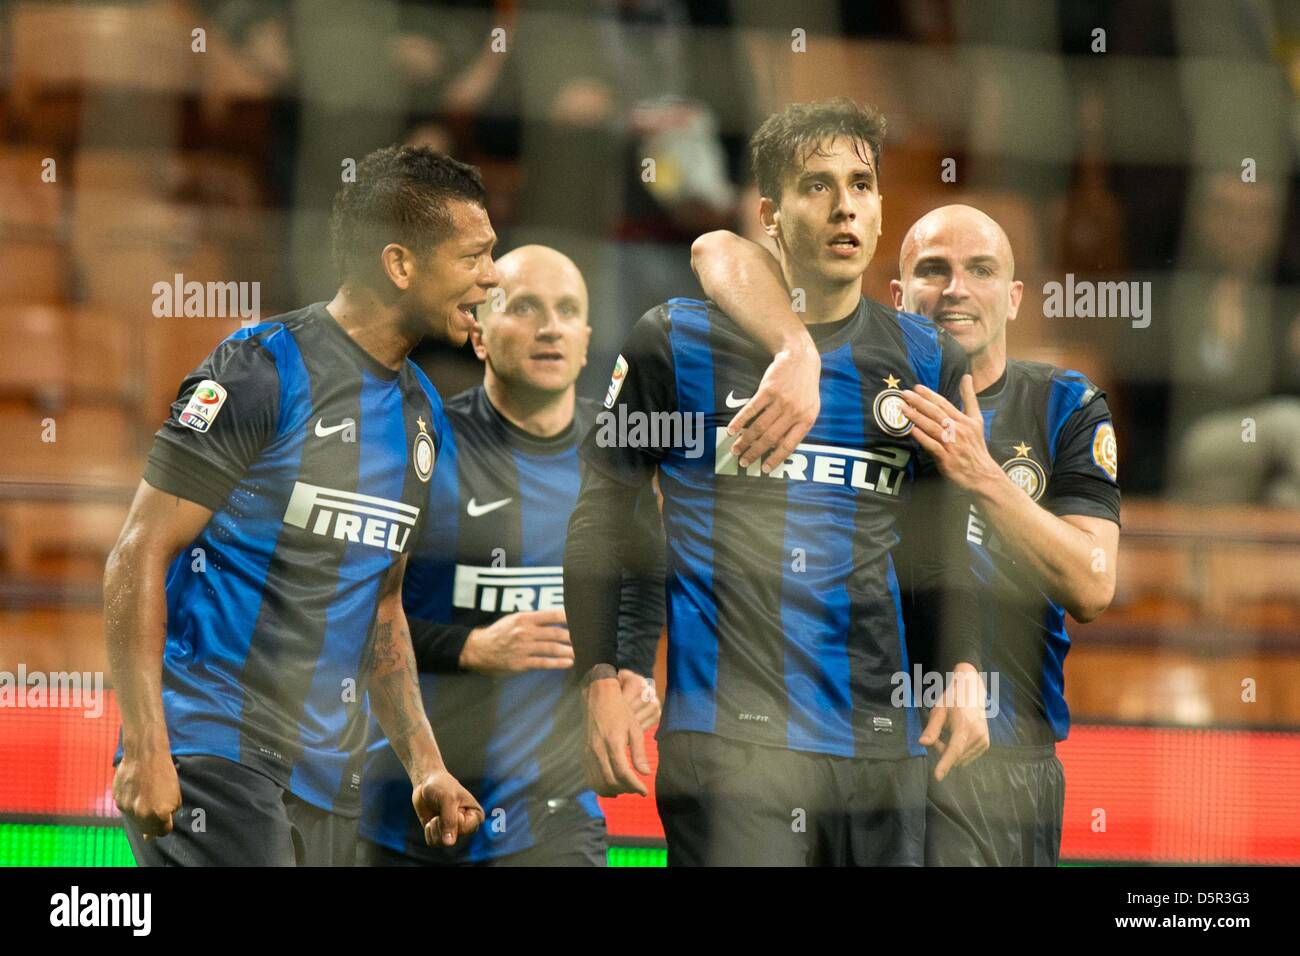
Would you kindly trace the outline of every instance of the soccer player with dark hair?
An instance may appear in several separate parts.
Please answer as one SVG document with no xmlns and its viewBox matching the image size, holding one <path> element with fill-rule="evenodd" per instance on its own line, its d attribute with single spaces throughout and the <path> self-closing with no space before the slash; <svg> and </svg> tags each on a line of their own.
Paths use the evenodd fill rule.
<svg viewBox="0 0 1300 956">
<path fill-rule="evenodd" d="M 586 362 L 589 337 L 587 286 L 575 263 L 554 249 L 532 244 L 513 251 L 496 262 L 499 285 L 483 308 L 471 342 L 485 366 L 484 382 L 447 402 L 448 430 L 430 489 L 429 518 L 411 559 L 403 589 L 428 716 L 443 743 L 444 755 L 485 809 L 485 823 L 470 839 L 450 848 L 425 846 L 396 754 L 379 727 L 373 727 L 362 783 L 361 860 L 374 865 L 598 866 L 606 864 L 607 832 L 596 796 L 585 783 L 581 766 L 582 712 L 572 677 L 573 652 L 565 622 L 562 562 L 565 532 L 582 476 L 579 443 L 596 418 L 597 403 L 576 397 L 575 381 Z M 654 495 L 646 488 L 630 533 L 646 536 L 661 562 L 629 580 L 619 626 L 618 682 L 642 729 L 657 721 L 660 707 L 650 678 L 663 619 L 662 533 Z"/>
<path fill-rule="evenodd" d="M 940 471 L 973 498 L 965 534 L 982 591 L 982 656 L 999 683 L 987 757 L 930 784 L 925 859 L 929 865 L 1055 865 L 1059 858 L 1065 783 L 1054 745 L 1069 733 L 1063 666 L 1069 643 L 1064 614 L 1086 623 L 1104 611 L 1114 594 L 1120 511 L 1115 435 L 1104 393 L 1078 372 L 1007 357 L 1007 323 L 1017 317 L 1022 293 L 1009 240 L 997 222 L 970 206 L 954 205 L 933 210 L 911 226 L 900 249 L 900 278 L 891 283 L 895 307 L 927 316 L 960 343 L 972 362 L 959 403 L 919 385 L 904 392 L 917 440 L 934 456 Z M 764 250 L 736 235 L 717 233 L 698 243 L 693 257 L 704 288 L 751 323 L 761 319 L 793 336 L 799 331 L 780 312 L 788 309 L 788 293 L 768 276 L 776 264 Z M 923 665 L 934 658 L 932 629 L 917 627 L 908 642 Z M 746 300 L 731 291 L 738 272 L 748 277 Z"/>
<path fill-rule="evenodd" d="M 169 417 L 158 432 L 128 517 L 104 573 L 106 645 L 124 724 L 113 790 L 137 862 L 152 865 L 339 865 L 353 862 L 368 705 L 391 738 L 409 777 L 411 801 L 429 840 L 449 845 L 475 831 L 483 811 L 445 766 L 421 704 L 411 641 L 401 599 L 403 571 L 427 511 L 428 483 L 447 433 L 441 399 L 407 354 L 427 334 L 458 345 L 476 323 L 473 311 L 496 280 L 491 254 L 495 240 L 477 170 L 429 150 L 393 147 L 370 154 L 335 198 L 331 235 L 340 284 L 336 297 L 228 336 L 182 383 Z"/>
<path fill-rule="evenodd" d="M 973 577 L 959 540 L 964 517 L 912 436 L 902 390 L 920 383 L 955 399 L 968 362 L 957 344 L 929 322 L 863 298 L 860 284 L 880 233 L 879 171 L 883 118 L 846 100 L 791 106 L 766 120 L 751 141 L 763 226 L 780 251 L 780 276 L 803 298 L 801 317 L 820 354 L 820 411 L 807 442 L 783 461 L 738 463 L 726 425 L 755 392 L 769 362 L 766 349 L 711 302 L 674 298 L 640 318 L 619 357 L 605 405 L 610 414 L 583 442 L 588 466 L 565 548 L 565 583 L 576 666 L 585 686 L 588 767 L 602 792 L 646 792 L 633 770 L 648 771 L 637 727 L 617 684 L 615 631 L 623 573 L 645 544 L 622 525 L 640 490 L 658 473 L 667 543 L 668 683 L 660 738 L 657 799 L 672 865 L 920 864 L 923 858 L 926 770 L 918 710 L 893 705 L 894 675 L 909 670 L 894 553 L 903 520 L 927 519 L 932 543 L 921 580 L 929 600 L 944 607 L 942 663 L 976 680 L 978 632 Z M 950 732 L 944 767 L 976 758 L 988 742 L 982 694 L 954 695 L 940 718 Z M 703 441 L 683 441 L 699 424 Z"/>
</svg>

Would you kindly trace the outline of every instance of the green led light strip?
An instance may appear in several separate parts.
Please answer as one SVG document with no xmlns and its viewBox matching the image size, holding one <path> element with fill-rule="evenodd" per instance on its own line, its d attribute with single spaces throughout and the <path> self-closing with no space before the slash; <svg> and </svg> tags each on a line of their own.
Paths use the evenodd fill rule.
<svg viewBox="0 0 1300 956">
<path fill-rule="evenodd" d="M 118 827 L 18 824 L 0 824 L 0 866 L 135 866 L 124 832 Z"/>
<path fill-rule="evenodd" d="M 663 848 L 610 846 L 607 853 L 607 862 L 609 867 L 665 867 L 667 851 Z"/>
<path fill-rule="evenodd" d="M 124 832 L 116 827 L 21 824 L 0 824 L 0 866 L 135 866 Z M 608 851 L 607 861 L 610 867 L 653 867 L 666 865 L 666 849 L 611 846 Z"/>
</svg>

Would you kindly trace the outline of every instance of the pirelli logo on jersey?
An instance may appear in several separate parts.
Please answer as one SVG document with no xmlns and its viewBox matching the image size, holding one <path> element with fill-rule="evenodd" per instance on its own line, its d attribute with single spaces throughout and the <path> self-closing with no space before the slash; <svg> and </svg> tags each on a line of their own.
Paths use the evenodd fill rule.
<svg viewBox="0 0 1300 956">
<path fill-rule="evenodd" d="M 455 571 L 453 590 L 453 606 L 460 608 L 469 608 L 492 613 L 510 613 L 522 611 L 537 611 L 563 608 L 563 569 L 560 565 L 526 568 L 503 568 L 457 564 Z"/>
<path fill-rule="evenodd" d="M 389 499 L 332 489 L 296 481 L 284 517 L 284 522 L 321 536 L 398 552 L 403 552 L 419 514 L 419 508 Z"/>
<path fill-rule="evenodd" d="M 806 443 L 801 443 L 786 460 L 764 476 L 759 462 L 753 462 L 742 472 L 731 449 L 735 439 L 720 428 L 716 430 L 715 474 L 804 481 L 846 486 L 893 498 L 899 497 L 907 466 L 912 454 L 910 449 L 890 446 L 883 446 L 870 450 Z"/>
</svg>

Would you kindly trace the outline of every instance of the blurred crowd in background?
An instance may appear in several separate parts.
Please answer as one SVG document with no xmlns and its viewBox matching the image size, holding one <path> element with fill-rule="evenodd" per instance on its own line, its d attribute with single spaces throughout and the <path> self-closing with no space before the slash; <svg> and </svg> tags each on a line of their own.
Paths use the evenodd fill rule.
<svg viewBox="0 0 1300 956">
<path fill-rule="evenodd" d="M 848 95 L 881 107 L 890 123 L 881 172 L 886 227 L 866 291 L 884 299 L 902 231 L 924 210 L 960 197 L 984 206 L 1010 231 L 1029 297 L 1012 337 L 1012 354 L 1072 360 L 1106 387 L 1119 414 L 1125 492 L 1154 494 L 1180 486 L 1230 500 L 1300 504 L 1300 472 L 1270 461 L 1216 484 L 1199 465 L 1214 448 L 1183 454 L 1192 425 L 1216 413 L 1278 415 L 1300 443 L 1294 400 L 1300 389 L 1300 6 L 1278 0 L 1059 0 L 1052 2 L 937 0 L 811 0 L 794 5 L 743 0 L 445 0 L 439 3 L 341 0 L 150 0 L 138 3 L 4 3 L 5 140 L 69 161 L 63 180 L 74 226 L 86 226 L 79 188 L 105 201 L 92 215 L 114 232 L 218 244 L 224 279 L 260 281 L 264 315 L 327 297 L 332 288 L 325 221 L 343 161 L 398 140 L 432 145 L 483 168 L 502 251 L 535 240 L 561 247 L 583 267 L 593 292 L 593 356 L 583 386 L 592 394 L 638 314 L 672 295 L 699 293 L 689 269 L 688 243 L 702 231 L 722 227 L 757 233 L 745 140 L 767 113 L 792 100 Z M 1044 283 L 1077 278 L 1151 281 L 1153 322 L 1140 330 L 1119 319 L 1046 319 L 1034 314 Z M 476 378 L 472 357 L 424 356 L 457 385 Z M 137 191 L 172 207 L 141 223 Z M 158 175 L 177 155 L 201 160 L 179 177 Z M 65 300 L 95 302 L 93 278 L 65 291 Z M 206 31 L 202 53 L 188 42 L 194 26 Z M 941 180 L 944 159 L 954 160 L 955 183 Z M 83 259 L 71 264 L 82 275 L 97 267 Z M 653 181 L 643 176 L 645 159 L 656 160 Z"/>
<path fill-rule="evenodd" d="M 1230 449 L 1218 448 L 1247 415 L 1277 422 L 1300 450 L 1300 404 L 1261 401 L 1300 392 L 1300 5 L 1264 0 L 1121 2 L 1117 0 L 766 3 L 717 0 L 297 3 L 207 0 L 199 5 L 275 101 L 269 147 L 255 153 L 266 208 L 292 211 L 290 254 L 268 278 L 282 306 L 323 295 L 329 284 L 320 223 L 338 180 L 334 157 L 355 156 L 397 139 L 430 144 L 483 167 L 502 248 L 540 240 L 568 250 L 589 275 L 597 328 L 587 390 L 605 375 L 623 333 L 643 310 L 673 295 L 696 293 L 686 254 L 690 240 L 711 227 L 758 233 L 745 141 L 764 116 L 787 101 L 845 94 L 882 107 L 891 123 L 881 175 L 887 225 L 867 291 L 880 297 L 896 269 L 897 236 L 924 210 L 956 196 L 979 198 L 1009 219 L 1022 276 L 1031 288 L 1064 277 L 1151 281 L 1153 322 L 1140 330 L 1118 318 L 1058 319 L 1026 332 L 1036 315 L 1013 330 L 1013 355 L 1041 348 L 1075 355 L 1112 394 L 1121 418 L 1126 490 L 1300 505 L 1300 463 L 1256 447 L 1258 466 L 1242 461 L 1239 434 Z M 1236 427 L 1199 436 L 1192 425 L 1224 412 Z M 941 182 L 941 163 L 955 159 L 955 183 Z M 655 180 L 642 176 L 645 158 L 655 159 Z M 1214 480 L 1220 466 L 1231 468 L 1236 480 Z"/>
</svg>

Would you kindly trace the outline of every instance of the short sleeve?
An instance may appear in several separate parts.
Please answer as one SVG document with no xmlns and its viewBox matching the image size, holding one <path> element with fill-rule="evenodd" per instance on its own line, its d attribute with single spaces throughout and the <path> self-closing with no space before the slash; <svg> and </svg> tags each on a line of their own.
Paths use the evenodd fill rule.
<svg viewBox="0 0 1300 956">
<path fill-rule="evenodd" d="M 627 436 L 636 433 L 627 425 L 654 413 L 676 411 L 676 384 L 667 319 L 661 306 L 643 315 L 633 328 L 615 364 L 602 406 L 582 445 L 582 457 L 608 477 L 625 485 L 638 486 L 648 481 L 668 449 L 652 445 L 630 443 Z"/>
<path fill-rule="evenodd" d="M 275 433 L 279 411 L 279 377 L 273 357 L 255 338 L 228 338 L 183 380 L 166 421 L 156 434 L 143 477 L 153 487 L 216 511 L 223 507 L 229 495 Z"/>
<path fill-rule="evenodd" d="M 1052 470 L 1044 498 L 1044 506 L 1055 515 L 1080 515 L 1104 518 L 1120 523 L 1120 490 L 1118 484 L 1118 457 L 1116 436 L 1110 412 L 1104 397 L 1099 393 L 1087 403 L 1073 412 L 1062 427 L 1058 436 Z"/>
</svg>

